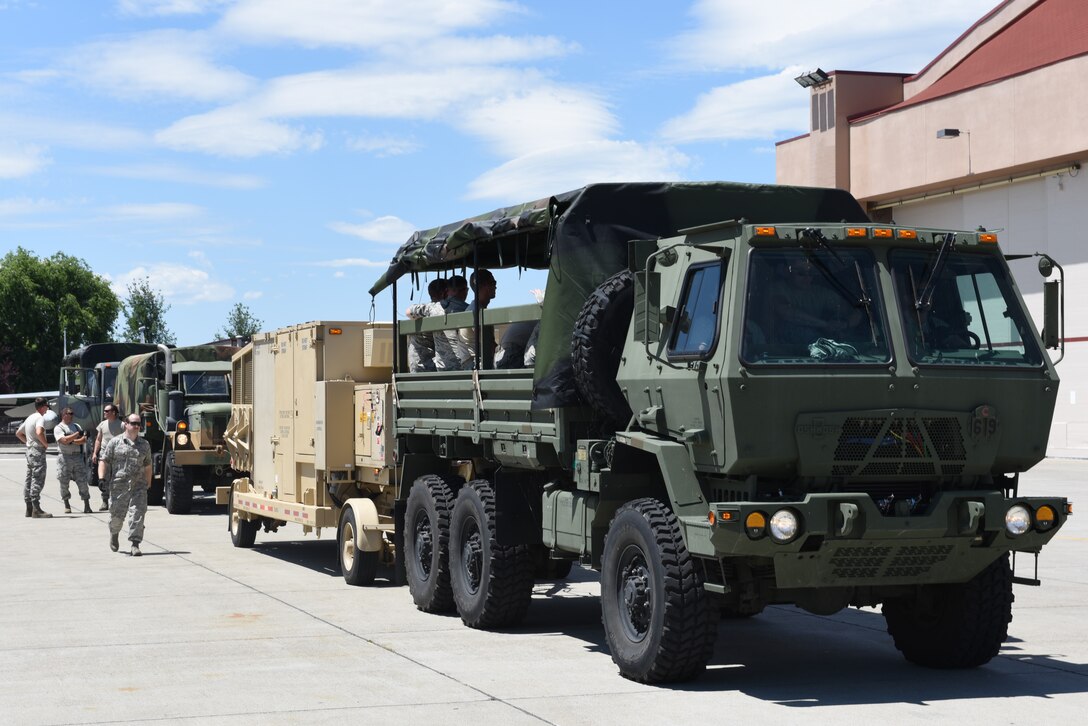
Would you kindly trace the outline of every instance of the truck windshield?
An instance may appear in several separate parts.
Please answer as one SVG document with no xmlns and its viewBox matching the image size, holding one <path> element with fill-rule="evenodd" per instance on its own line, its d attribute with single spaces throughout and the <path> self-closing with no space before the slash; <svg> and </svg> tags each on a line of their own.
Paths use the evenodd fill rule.
<svg viewBox="0 0 1088 726">
<path fill-rule="evenodd" d="M 200 372 L 182 373 L 184 389 L 187 396 L 230 396 L 226 373 Z"/>
<path fill-rule="evenodd" d="M 822 246 L 816 249 L 804 248 L 759 249 L 751 252 L 746 297 L 744 332 L 741 357 L 745 363 L 754 365 L 875 364 L 890 361 L 890 354 L 876 273 L 875 259 L 869 250 Z"/>
<path fill-rule="evenodd" d="M 1039 366 L 1042 361 L 1041 353 L 1012 285 L 1007 268 L 998 257 L 988 254 L 950 252 L 947 261 L 932 284 L 930 306 L 918 308 L 918 299 L 937 254 L 918 250 L 895 250 L 889 256 L 896 294 L 901 311 L 911 360 L 917 364 L 1015 366 Z"/>
</svg>

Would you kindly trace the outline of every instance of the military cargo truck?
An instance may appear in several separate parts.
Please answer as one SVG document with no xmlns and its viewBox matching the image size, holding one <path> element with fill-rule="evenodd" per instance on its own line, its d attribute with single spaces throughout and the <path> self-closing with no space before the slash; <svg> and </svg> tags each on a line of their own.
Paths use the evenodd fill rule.
<svg viewBox="0 0 1088 726">
<path fill-rule="evenodd" d="M 596 185 L 412 235 L 370 294 L 391 286 L 397 310 L 397 279 L 462 268 L 529 267 L 549 271 L 544 303 L 397 322 L 393 417 L 400 488 L 395 514 L 409 589 L 418 609 L 435 612 L 456 610 L 469 627 L 498 628 L 515 624 L 527 610 L 538 556 L 573 559 L 600 571 L 602 619 L 612 657 L 625 677 L 644 682 L 679 681 L 701 673 L 713 652 L 718 616 L 753 616 L 770 604 L 790 604 L 825 615 L 850 606 L 881 606 L 894 645 L 913 663 L 942 668 L 979 666 L 994 657 L 1007 634 L 1015 582 L 1039 584 L 1035 577 L 1013 576 L 1009 553 L 1036 556 L 1072 513 L 1065 498 L 1020 494 L 1017 477 L 1044 457 L 1059 382 L 993 233 L 874 224 L 848 193 L 838 190 L 713 183 Z M 474 328 L 478 342 L 492 325 L 540 319 L 534 369 L 406 372 L 405 340 L 411 333 Z M 1058 346 L 1060 281 L 1046 283 L 1045 339 Z M 463 460 L 472 462 L 467 482 L 450 473 Z"/>
<path fill-rule="evenodd" d="M 257 335 L 233 357 L 232 413 L 226 438 L 232 468 L 241 474 L 231 485 L 217 488 L 217 503 L 228 504 L 230 536 L 235 547 L 253 547 L 259 530 L 276 531 L 283 523 L 300 523 L 304 534 L 336 527 L 340 568 L 347 584 L 370 585 L 382 564 L 394 564 L 392 511 L 395 498 L 392 451 L 390 379 L 392 355 L 391 325 L 360 322 L 311 322 Z"/>
<path fill-rule="evenodd" d="M 223 437 L 230 414 L 230 357 L 238 349 L 232 346 L 195 346 L 172 349 L 160 344 L 155 351 L 125 358 L 119 366 L 114 401 L 125 415 L 138 412 L 142 418 L 141 435 L 147 439 L 153 452 L 153 481 L 148 496 L 149 503 L 162 503 L 171 514 L 186 513 L 191 509 L 194 486 L 212 492 L 218 484 L 233 479 Z"/>
</svg>

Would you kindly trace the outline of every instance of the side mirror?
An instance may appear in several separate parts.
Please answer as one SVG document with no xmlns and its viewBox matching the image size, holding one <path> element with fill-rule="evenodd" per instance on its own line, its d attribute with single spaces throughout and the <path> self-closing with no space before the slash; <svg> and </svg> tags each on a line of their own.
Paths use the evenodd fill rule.
<svg viewBox="0 0 1088 726">
<path fill-rule="evenodd" d="M 1045 255 L 1041 255 L 1038 264 L 1038 269 L 1041 275 L 1045 278 L 1049 278 L 1053 271 L 1054 267 L 1054 263 L 1052 259 Z"/>
</svg>

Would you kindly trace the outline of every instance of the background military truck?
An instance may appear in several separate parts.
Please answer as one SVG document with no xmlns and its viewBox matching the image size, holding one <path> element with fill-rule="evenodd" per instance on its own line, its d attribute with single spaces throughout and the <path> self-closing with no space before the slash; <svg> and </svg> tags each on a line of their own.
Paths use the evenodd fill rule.
<svg viewBox="0 0 1088 726">
<path fill-rule="evenodd" d="M 873 224 L 846 191 L 729 183 L 597 185 L 412 235 L 370 292 L 376 294 L 399 278 L 459 268 L 532 267 L 549 270 L 544 304 L 398 322 L 393 384 L 395 434 L 401 486 L 395 512 L 410 592 L 419 609 L 456 612 L 469 627 L 494 628 L 519 622 L 529 606 L 535 555 L 576 559 L 601 571 L 602 620 L 612 657 L 625 677 L 648 682 L 687 679 L 701 672 L 714 651 L 717 615 L 749 616 L 772 603 L 789 603 L 825 615 L 849 606 L 882 606 L 889 633 L 908 661 L 932 667 L 973 667 L 992 659 L 1008 633 L 1014 580 L 1009 553 L 1037 553 L 1064 523 L 1072 508 L 1063 498 L 1021 495 L 1017 476 L 1044 457 L 1058 381 L 993 234 Z M 405 336 L 431 329 L 484 327 L 536 317 L 540 322 L 535 369 L 405 373 Z M 458 459 L 474 462 L 468 482 L 449 475 Z M 1047 283 L 1047 311 L 1059 310 L 1058 283 Z M 1057 345 L 1057 321 L 1047 314 L 1046 339 Z"/>
<path fill-rule="evenodd" d="M 231 346 L 197 346 L 172 349 L 160 344 L 155 351 L 124 358 L 119 367 L 114 400 L 125 416 L 137 411 L 143 420 L 140 434 L 148 440 L 153 453 L 153 484 L 148 497 L 150 503 L 163 503 L 170 513 L 187 513 L 191 508 L 193 488 L 199 486 L 210 492 L 220 483 L 233 479 L 223 438 L 230 414 L 230 357 L 238 348 Z"/>
<path fill-rule="evenodd" d="M 88 440 L 84 447 L 84 453 L 89 463 L 96 435 L 96 427 L 103 419 L 103 408 L 106 402 L 112 402 L 119 363 L 126 357 L 156 350 L 155 345 L 135 343 L 94 343 L 71 351 L 63 358 L 60 372 L 59 391 L 55 410 L 58 416 L 67 406 L 73 409 L 73 421 L 81 426 L 88 434 Z M 97 485 L 97 467 L 91 466 L 92 482 Z"/>
<path fill-rule="evenodd" d="M 234 356 L 231 418 L 226 438 L 232 467 L 241 474 L 232 484 L 217 489 L 217 502 L 229 506 L 231 540 L 236 547 L 253 547 L 258 530 L 275 531 L 286 521 L 302 525 L 304 534 L 330 527 L 337 528 L 339 561 L 345 581 L 353 585 L 371 584 L 381 563 L 394 564 L 392 509 L 395 498 L 391 428 L 387 428 L 391 405 L 390 388 L 392 345 L 391 325 L 360 322 L 313 322 L 259 334 Z"/>
</svg>

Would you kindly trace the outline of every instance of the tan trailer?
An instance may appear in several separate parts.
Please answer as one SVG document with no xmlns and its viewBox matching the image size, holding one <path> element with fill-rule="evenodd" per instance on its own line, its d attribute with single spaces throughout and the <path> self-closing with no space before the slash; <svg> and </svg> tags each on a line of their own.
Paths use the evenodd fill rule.
<svg viewBox="0 0 1088 726">
<path fill-rule="evenodd" d="M 371 584 L 379 566 L 395 564 L 393 510 L 396 494 L 392 430 L 391 372 L 392 368 L 392 329 L 388 323 L 309 322 L 258 335 L 232 358 L 233 377 L 232 410 L 226 438 L 233 468 L 244 474 L 229 486 L 217 488 L 216 502 L 229 505 L 231 538 L 236 547 L 253 547 L 258 530 L 275 531 L 286 521 L 301 525 L 304 534 L 321 535 L 322 528 L 336 527 L 341 571 L 349 585 Z"/>
</svg>

